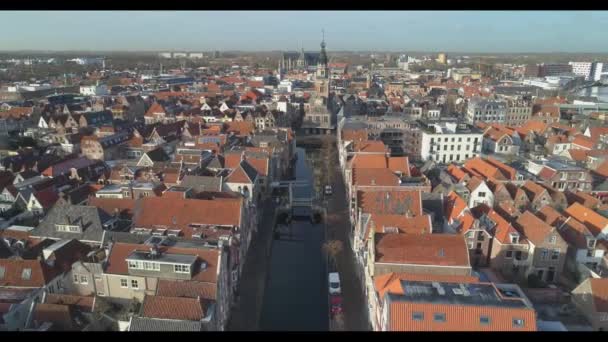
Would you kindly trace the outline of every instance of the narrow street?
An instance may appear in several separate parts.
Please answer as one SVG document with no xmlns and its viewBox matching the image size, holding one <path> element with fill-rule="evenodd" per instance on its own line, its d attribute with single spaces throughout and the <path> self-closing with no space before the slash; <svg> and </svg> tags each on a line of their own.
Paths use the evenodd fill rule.
<svg viewBox="0 0 608 342">
<path fill-rule="evenodd" d="M 357 278 L 356 265 L 354 253 L 351 248 L 349 235 L 351 229 L 348 214 L 348 204 L 346 201 L 346 192 L 341 171 L 339 167 L 338 157 L 336 148 L 332 156 L 335 164 L 333 182 L 333 195 L 328 199 L 327 232 L 327 241 L 334 239 L 342 242 L 344 247 L 342 252 L 337 255 L 336 260 L 337 265 L 340 276 L 343 301 L 343 307 L 345 323 L 345 330 L 350 331 L 366 331 L 370 330 L 367 318 L 367 311 L 364 290 L 361 286 L 361 282 Z"/>
</svg>

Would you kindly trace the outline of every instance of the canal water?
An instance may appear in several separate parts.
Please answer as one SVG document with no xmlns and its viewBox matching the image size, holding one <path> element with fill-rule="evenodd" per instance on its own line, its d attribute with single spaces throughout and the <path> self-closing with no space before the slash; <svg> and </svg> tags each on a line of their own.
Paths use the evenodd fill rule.
<svg viewBox="0 0 608 342">
<path fill-rule="evenodd" d="M 322 251 L 322 245 L 324 241 L 324 224 L 312 224 L 309 219 L 302 217 L 291 222 L 289 230 L 275 237 L 272 246 L 271 257 L 260 322 L 260 329 L 274 331 L 325 331 L 329 330 L 328 321 L 328 296 L 326 266 Z M 313 193 L 313 173 L 306 161 L 306 153 L 304 149 L 297 148 L 296 180 L 308 183 L 294 189 L 294 197 L 310 197 Z"/>
</svg>

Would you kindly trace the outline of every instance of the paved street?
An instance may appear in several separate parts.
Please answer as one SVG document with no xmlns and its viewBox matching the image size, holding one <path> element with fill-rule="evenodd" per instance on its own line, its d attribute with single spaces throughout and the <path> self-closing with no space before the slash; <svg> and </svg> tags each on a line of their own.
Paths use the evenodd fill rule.
<svg viewBox="0 0 608 342">
<path fill-rule="evenodd" d="M 341 280 L 341 284 L 343 300 L 343 306 L 345 322 L 345 330 L 352 331 L 363 331 L 370 330 L 366 315 L 367 311 L 366 304 L 364 298 L 364 291 L 361 286 L 361 282 L 357 279 L 355 257 L 350 245 L 349 235 L 350 229 L 350 225 L 348 215 L 348 204 L 346 201 L 345 189 L 342 175 L 338 166 L 334 171 L 333 195 L 329 198 L 327 224 L 328 229 L 327 234 L 327 240 L 336 239 L 342 241 L 344 247 L 343 252 L 337 256 L 337 265 Z M 338 160 L 337 152 L 331 157 L 335 158 L 335 165 L 339 165 Z"/>
</svg>

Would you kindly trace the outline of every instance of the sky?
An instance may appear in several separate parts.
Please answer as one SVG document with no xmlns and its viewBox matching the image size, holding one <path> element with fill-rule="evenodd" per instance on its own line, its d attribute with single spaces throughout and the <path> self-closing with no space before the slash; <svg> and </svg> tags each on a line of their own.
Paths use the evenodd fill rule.
<svg viewBox="0 0 608 342">
<path fill-rule="evenodd" d="M 608 11 L 303 11 L 83 11 L 1 11 L 0 19 L 0 50 L 31 50 L 148 51 L 171 50 L 205 51 L 218 50 L 266 51 L 275 50 L 318 50 L 324 28 L 328 51 L 435 51 L 507 53 L 512 52 L 608 52 Z"/>
</svg>

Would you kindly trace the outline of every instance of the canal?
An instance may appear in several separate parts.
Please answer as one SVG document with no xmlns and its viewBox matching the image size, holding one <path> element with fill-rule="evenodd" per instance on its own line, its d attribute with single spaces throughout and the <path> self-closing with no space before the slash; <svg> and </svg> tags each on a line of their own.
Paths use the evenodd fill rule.
<svg viewBox="0 0 608 342">
<path fill-rule="evenodd" d="M 260 324 L 260 330 L 281 331 L 325 331 L 329 330 L 328 321 L 328 307 L 327 278 L 325 260 L 322 251 L 325 233 L 323 224 L 314 224 L 304 215 L 300 217 L 294 217 L 287 230 L 275 236 L 272 245 L 270 260 L 270 267 L 265 289 Z M 297 148 L 296 180 L 307 183 L 294 189 L 294 197 L 310 197 L 315 194 L 313 188 L 314 176 L 306 157 L 307 153 L 303 148 Z"/>
</svg>

